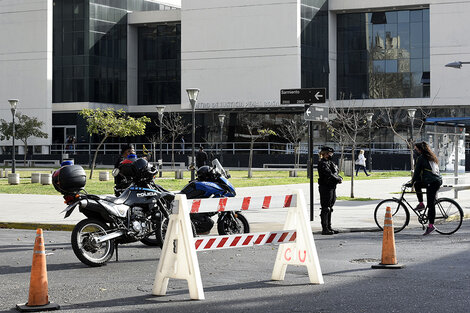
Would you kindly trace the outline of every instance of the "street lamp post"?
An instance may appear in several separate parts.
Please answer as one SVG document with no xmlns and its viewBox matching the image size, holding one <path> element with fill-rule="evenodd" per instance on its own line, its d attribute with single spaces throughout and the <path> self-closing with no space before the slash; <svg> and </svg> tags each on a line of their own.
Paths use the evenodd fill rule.
<svg viewBox="0 0 470 313">
<path fill-rule="evenodd" d="M 225 118 L 226 117 L 225 114 L 219 114 L 218 116 L 220 124 L 220 161 L 222 165 L 223 163 L 223 144 L 222 146 L 223 138 L 223 129 Z"/>
<path fill-rule="evenodd" d="M 413 136 L 414 128 L 414 121 L 416 110 L 416 109 L 411 108 L 409 109 L 408 110 L 408 115 L 411 121 L 411 128 L 410 137 L 411 135 L 410 142 L 410 156 L 411 172 L 413 175 L 414 163 L 413 155 L 414 143 L 414 134 Z"/>
<path fill-rule="evenodd" d="M 372 170 L 372 161 L 371 146 L 371 142 L 372 138 L 371 133 L 372 124 L 372 120 L 374 113 L 370 112 L 366 114 L 366 118 L 368 122 L 369 128 L 369 171 L 371 174 Z"/>
<path fill-rule="evenodd" d="M 163 105 L 157 105 L 156 108 L 159 118 L 159 127 L 160 137 L 159 135 L 160 143 L 160 150 L 159 163 L 158 161 L 159 167 L 159 177 L 162 177 L 162 165 L 163 161 L 162 150 L 162 143 L 163 139 L 162 134 L 162 127 L 163 115 L 165 108 L 165 106 Z"/>
<path fill-rule="evenodd" d="M 192 155 L 190 169 L 191 167 L 191 180 L 195 180 L 195 110 L 198 94 L 200 90 L 197 88 L 190 88 L 186 89 L 192 108 Z"/>
<path fill-rule="evenodd" d="M 12 173 L 15 173 L 16 168 L 15 151 L 15 134 L 16 136 L 15 129 L 15 117 L 17 105 L 19 101 L 20 100 L 14 99 L 10 99 L 9 102 L 11 107 L 12 117 L 13 122 L 12 123 Z"/>
</svg>

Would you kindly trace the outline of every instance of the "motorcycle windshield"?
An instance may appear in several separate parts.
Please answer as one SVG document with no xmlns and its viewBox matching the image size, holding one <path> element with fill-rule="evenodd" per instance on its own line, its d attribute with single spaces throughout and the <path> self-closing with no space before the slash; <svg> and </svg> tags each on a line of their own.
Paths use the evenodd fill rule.
<svg viewBox="0 0 470 313">
<path fill-rule="evenodd" d="M 216 171 L 224 177 L 228 178 L 227 177 L 227 174 L 225 170 L 222 166 L 218 159 L 214 159 L 212 162 L 212 164 Z"/>
</svg>

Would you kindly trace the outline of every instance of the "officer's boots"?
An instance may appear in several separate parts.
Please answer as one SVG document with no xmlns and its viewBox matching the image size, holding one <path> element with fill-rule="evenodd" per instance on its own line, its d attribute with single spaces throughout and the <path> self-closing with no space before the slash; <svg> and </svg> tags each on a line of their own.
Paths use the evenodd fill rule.
<svg viewBox="0 0 470 313">
<path fill-rule="evenodd" d="M 333 232 L 333 234 L 338 234 L 339 232 L 338 230 L 332 229 L 331 224 L 332 209 L 330 209 L 329 213 L 328 211 L 327 220 L 327 227 L 329 231 Z"/>
<path fill-rule="evenodd" d="M 321 210 L 321 214 L 320 215 L 321 219 L 322 231 L 322 235 L 332 235 L 335 233 L 329 229 L 328 226 L 328 221 L 329 209 L 327 208 L 326 210 L 324 209 Z"/>
</svg>

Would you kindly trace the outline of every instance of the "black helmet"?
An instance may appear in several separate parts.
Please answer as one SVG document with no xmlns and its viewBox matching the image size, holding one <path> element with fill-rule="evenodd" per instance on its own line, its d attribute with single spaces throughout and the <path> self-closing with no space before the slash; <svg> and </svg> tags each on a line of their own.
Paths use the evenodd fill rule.
<svg viewBox="0 0 470 313">
<path fill-rule="evenodd" d="M 133 166 L 134 166 L 137 172 L 138 173 L 142 173 L 146 171 L 148 167 L 149 164 L 147 160 L 143 158 L 139 158 L 133 162 Z"/>
<path fill-rule="evenodd" d="M 154 166 L 153 168 L 150 163 L 144 158 L 140 158 L 135 161 L 132 164 L 135 170 L 137 178 L 145 180 L 152 179 L 155 174 L 157 170 Z"/>
<path fill-rule="evenodd" d="M 334 149 L 330 147 L 326 146 L 322 146 L 324 147 L 321 147 L 321 152 L 325 151 L 326 152 L 330 152 L 334 153 Z"/>
<path fill-rule="evenodd" d="M 209 166 L 205 165 L 203 166 L 202 166 L 197 170 L 197 174 L 198 180 L 205 181 L 206 181 L 210 180 L 212 176 L 211 172 L 211 168 Z"/>
</svg>

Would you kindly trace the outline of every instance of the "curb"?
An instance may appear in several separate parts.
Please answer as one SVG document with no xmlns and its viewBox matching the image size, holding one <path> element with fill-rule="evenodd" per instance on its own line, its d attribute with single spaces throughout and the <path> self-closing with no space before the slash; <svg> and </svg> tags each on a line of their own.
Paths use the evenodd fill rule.
<svg viewBox="0 0 470 313">
<path fill-rule="evenodd" d="M 59 224 L 53 224 L 31 223 L 25 223 L 5 222 L 0 222 L 0 229 L 20 229 L 35 230 L 38 228 L 42 228 L 43 230 L 52 231 L 72 231 L 75 225 Z"/>
</svg>

